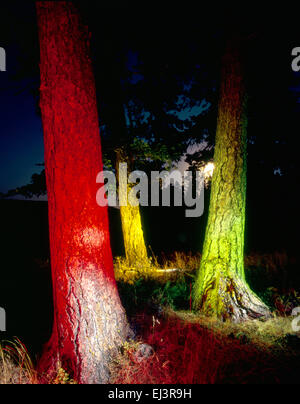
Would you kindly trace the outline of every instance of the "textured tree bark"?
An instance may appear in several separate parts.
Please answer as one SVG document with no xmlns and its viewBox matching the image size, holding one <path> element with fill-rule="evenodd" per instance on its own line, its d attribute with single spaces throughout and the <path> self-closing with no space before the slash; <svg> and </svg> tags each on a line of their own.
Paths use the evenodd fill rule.
<svg viewBox="0 0 300 404">
<path fill-rule="evenodd" d="M 245 280 L 244 267 L 244 240 L 246 189 L 246 133 L 247 121 L 245 108 L 246 104 L 246 95 L 243 76 L 242 65 L 238 44 L 232 40 L 228 44 L 222 63 L 222 72 L 214 158 L 215 168 L 212 180 L 208 222 L 206 230 L 202 259 L 194 290 L 194 307 L 201 310 L 204 314 L 224 319 L 228 318 L 237 322 L 243 320 L 269 315 L 269 310 L 250 289 Z"/>
<path fill-rule="evenodd" d="M 39 369 L 48 372 L 55 371 L 60 365 L 80 383 L 105 383 L 109 376 L 108 364 L 111 358 L 125 339 L 128 331 L 126 317 L 118 295 L 113 269 L 113 263 L 111 251 L 107 208 L 99 207 L 96 202 L 96 177 L 98 172 L 102 170 L 102 159 L 94 79 L 91 61 L 89 57 L 89 34 L 87 28 L 82 25 L 76 7 L 70 2 L 39 1 L 37 5 L 37 11 L 40 47 L 40 69 L 41 77 L 40 102 L 44 134 L 45 154 L 45 164 L 48 198 L 51 261 L 54 297 L 54 321 L 52 337 L 45 349 L 39 364 Z"/>
<path fill-rule="evenodd" d="M 120 206 L 120 211 L 124 244 L 126 259 L 129 266 L 133 267 L 142 273 L 146 273 L 150 271 L 150 263 L 147 252 L 141 220 L 140 206 L 131 206 L 128 202 L 126 206 Z M 132 169 L 132 163 L 124 148 L 118 148 L 116 151 L 116 169 L 118 180 L 119 182 L 119 163 L 126 163 L 128 168 L 129 173 Z M 134 185 L 127 182 L 126 186 L 127 198 L 131 189 Z M 118 182 L 119 195 L 120 193 L 120 189 L 125 188 Z"/>
</svg>

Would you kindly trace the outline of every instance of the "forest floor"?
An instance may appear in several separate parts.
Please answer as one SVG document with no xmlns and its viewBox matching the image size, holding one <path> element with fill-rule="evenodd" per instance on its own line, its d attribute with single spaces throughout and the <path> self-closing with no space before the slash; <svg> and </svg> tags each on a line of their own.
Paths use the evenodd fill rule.
<svg viewBox="0 0 300 404">
<path fill-rule="evenodd" d="M 172 383 L 181 384 L 282 384 L 298 384 L 300 372 L 300 336 L 292 332 L 291 325 L 293 318 L 289 317 L 279 317 L 263 322 L 256 320 L 240 324 L 223 323 L 198 316 L 192 313 L 182 311 L 178 312 L 170 311 L 159 318 L 143 314 L 137 315 L 132 321 L 136 324 L 140 324 L 137 341 L 127 344 L 115 362 L 111 382 L 119 384 L 141 384 L 145 383 L 158 384 Z M 144 348 L 149 346 L 153 349 L 150 353 Z"/>
<path fill-rule="evenodd" d="M 125 261 L 120 258 L 116 259 L 115 267 L 120 296 L 135 336 L 134 340 L 126 342 L 111 365 L 111 383 L 126 384 L 213 384 L 217 383 L 230 384 L 271 384 L 275 383 L 298 384 L 300 375 L 300 334 L 292 331 L 292 308 L 300 307 L 299 278 L 296 262 L 284 253 L 264 254 L 252 254 L 246 258 L 246 275 L 249 285 L 269 306 L 274 314 L 273 318 L 266 321 L 254 320 L 238 324 L 210 319 L 193 312 L 191 305 L 191 293 L 197 268 L 201 259 L 200 255 L 176 253 L 169 257 L 153 258 L 151 263 L 152 273 L 141 275 L 138 270 L 127 267 Z M 24 346 L 17 339 L 0 349 L 0 384 L 19 384 L 38 383 L 38 379 L 32 362 Z M 50 382 L 56 384 L 71 384 L 75 383 L 64 370 L 60 369 L 56 378 Z M 176 269 L 176 271 L 154 271 L 158 268 L 163 269 Z"/>
<path fill-rule="evenodd" d="M 141 275 L 137 269 L 128 268 L 124 260 L 118 259 L 115 266 L 120 294 L 136 336 L 135 342 L 127 344 L 114 365 L 112 383 L 177 383 L 181 384 L 232 383 L 236 384 L 253 383 L 299 383 L 300 371 L 300 334 L 293 331 L 291 322 L 296 318 L 291 316 L 294 307 L 300 307 L 300 287 L 299 273 L 296 261 L 284 252 L 278 252 L 266 254 L 254 253 L 245 257 L 246 276 L 248 284 L 272 310 L 273 318 L 266 321 L 254 320 L 238 324 L 210 319 L 193 312 L 192 307 L 192 290 L 197 269 L 202 256 L 176 252 L 171 255 L 152 258 L 152 272 Z M 153 351 L 145 349 L 145 344 L 152 347 Z M 155 271 L 156 267 L 167 271 Z"/>
</svg>

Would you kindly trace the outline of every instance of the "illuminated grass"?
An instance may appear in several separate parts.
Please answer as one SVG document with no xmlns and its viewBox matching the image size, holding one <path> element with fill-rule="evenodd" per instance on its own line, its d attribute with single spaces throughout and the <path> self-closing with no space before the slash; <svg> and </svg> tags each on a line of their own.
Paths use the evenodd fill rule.
<svg viewBox="0 0 300 404">
<path fill-rule="evenodd" d="M 175 272 L 158 273 L 148 279 L 128 277 L 128 281 L 120 276 L 118 281 L 121 298 L 125 300 L 125 306 L 136 335 L 136 340 L 127 342 L 116 359 L 111 365 L 111 383 L 118 383 L 234 383 L 269 382 L 274 383 L 289 382 L 293 375 L 299 374 L 300 339 L 298 334 L 292 331 L 291 325 L 293 318 L 286 314 L 288 308 L 300 306 L 296 290 L 280 290 L 280 286 L 289 270 L 291 258 L 284 253 L 262 254 L 254 253 L 244 258 L 248 274 L 257 273 L 257 281 L 264 286 L 263 277 L 267 279 L 267 286 L 276 282 L 278 289 L 270 288 L 265 291 L 273 302 L 275 317 L 266 321 L 254 320 L 238 324 L 210 319 L 190 310 L 190 287 L 201 257 L 190 253 L 175 252 L 169 256 L 163 255 L 152 259 L 154 269 L 177 268 L 182 270 Z M 42 377 L 36 373 L 34 366 L 24 346 L 17 339 L 12 342 L 4 342 L 0 350 L 0 384 L 77 384 L 61 367 L 55 375 Z M 137 355 L 144 343 L 149 344 L 153 349 L 151 355 L 144 358 Z M 284 306 L 284 310 L 280 309 L 280 304 Z M 126 275 L 126 265 L 123 270 Z"/>
<path fill-rule="evenodd" d="M 187 312 L 178 312 L 170 311 L 162 318 L 158 318 L 141 314 L 134 320 L 141 323 L 140 339 L 136 342 L 126 343 L 112 367 L 111 383 L 120 384 L 209 384 L 224 383 L 228 384 L 277 383 L 295 382 L 299 369 L 299 343 L 298 348 L 289 346 L 291 319 L 283 318 L 275 318 L 264 323 L 251 321 L 236 325 L 209 320 Z M 144 343 L 149 344 L 153 350 L 151 355 L 141 358 L 137 354 Z"/>
<path fill-rule="evenodd" d="M 132 284 L 139 279 L 153 280 L 157 280 L 162 282 L 173 281 L 177 279 L 181 279 L 183 275 L 190 275 L 194 277 L 193 273 L 197 270 L 200 264 L 201 256 L 200 254 L 196 254 L 180 252 L 175 252 L 168 256 L 162 253 L 160 258 L 154 255 L 150 258 L 150 261 L 145 263 L 145 268 L 138 268 L 128 264 L 128 261 L 123 257 L 116 257 L 114 263 L 115 276 L 117 281 L 127 282 L 127 283 Z"/>
<path fill-rule="evenodd" d="M 125 347 L 114 365 L 111 382 L 116 383 L 272 383 L 294 382 L 295 376 L 299 372 L 300 338 L 291 328 L 293 317 L 287 316 L 285 310 L 278 310 L 280 302 L 285 302 L 284 308 L 300 306 L 296 291 L 292 289 L 284 289 L 286 275 L 290 270 L 292 260 L 284 253 L 263 254 L 253 253 L 245 257 L 246 274 L 249 278 L 253 277 L 261 296 L 267 297 L 273 310 L 274 317 L 266 321 L 253 320 L 238 324 L 212 319 L 190 310 L 190 286 L 194 281 L 195 272 L 200 262 L 200 256 L 178 252 L 168 256 L 155 257 L 156 267 L 163 268 L 177 267 L 183 269 L 175 273 L 165 273 L 164 277 L 156 276 L 150 278 L 126 279 L 118 278 L 119 291 L 138 337 L 138 342 L 131 343 Z M 135 352 L 142 343 L 150 344 L 154 348 L 153 355 L 140 362 L 135 361 Z M 278 285 L 278 290 L 269 286 L 274 284 Z"/>
<path fill-rule="evenodd" d="M 253 320 L 238 324 L 235 324 L 229 321 L 224 322 L 189 312 L 183 311 L 169 311 L 169 315 L 178 317 L 180 319 L 189 323 L 198 324 L 214 332 L 215 335 L 221 338 L 235 338 L 254 345 L 258 348 L 271 351 L 276 350 L 285 349 L 284 341 L 286 336 L 294 335 L 295 336 L 300 335 L 292 330 L 292 321 L 295 317 L 282 317 L 276 316 L 273 318 L 265 321 Z"/>
<path fill-rule="evenodd" d="M 16 338 L 14 341 L 8 341 L 1 345 L 0 346 L 0 384 L 37 384 L 37 375 L 34 369 L 32 361 L 24 345 Z"/>
</svg>

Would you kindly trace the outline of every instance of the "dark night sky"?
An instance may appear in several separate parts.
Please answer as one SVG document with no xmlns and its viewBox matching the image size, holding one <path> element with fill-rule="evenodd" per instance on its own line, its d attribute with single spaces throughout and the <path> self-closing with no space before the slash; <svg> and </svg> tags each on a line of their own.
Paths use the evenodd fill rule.
<svg viewBox="0 0 300 404">
<path fill-rule="evenodd" d="M 35 6 L 33 1 L 14 0 L 0 5 L 1 24 L 0 29 L 0 47 L 5 48 L 7 60 L 7 72 L 0 72 L 0 173 L 0 192 L 4 193 L 9 190 L 29 183 L 32 174 L 42 170 L 35 165 L 44 162 L 43 137 L 41 119 L 37 111 L 37 101 L 30 90 L 37 87 L 37 81 L 38 63 L 37 56 L 38 40 L 36 26 Z M 104 7 L 112 8 L 115 4 L 105 5 Z M 35 66 L 29 66 L 32 62 Z"/>
<path fill-rule="evenodd" d="M 0 149 L 0 169 L 1 173 L 0 182 L 0 192 L 6 192 L 10 189 L 23 185 L 29 182 L 32 174 L 39 170 L 34 164 L 43 162 L 43 137 L 41 121 L 40 117 L 36 114 L 35 98 L 28 92 L 17 93 L 10 78 L 9 71 L 12 63 L 9 59 L 11 56 L 10 49 L 7 49 L 8 73 L 0 72 L 0 88 L 7 87 L 6 91 L 0 91 L 0 118 L 1 126 Z"/>
<path fill-rule="evenodd" d="M 28 69 L 33 49 L 36 49 L 37 43 L 32 26 L 35 20 L 34 11 L 34 5 L 30 2 L 13 1 L 9 3 L 1 4 L 0 11 L 2 21 L 0 29 L 0 46 L 6 50 L 7 72 L 0 72 L 0 121 L 1 125 L 0 132 L 0 192 L 6 192 L 10 189 L 29 183 L 32 173 L 39 171 L 35 164 L 43 162 L 43 137 L 41 119 L 37 113 L 36 100 L 31 91 L 32 85 L 32 73 L 28 74 Z"/>
</svg>

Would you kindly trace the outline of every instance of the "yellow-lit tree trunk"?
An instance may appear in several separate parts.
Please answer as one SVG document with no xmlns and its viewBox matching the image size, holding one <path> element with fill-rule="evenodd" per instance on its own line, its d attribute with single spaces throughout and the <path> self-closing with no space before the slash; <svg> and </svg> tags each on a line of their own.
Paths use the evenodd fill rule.
<svg viewBox="0 0 300 404">
<path fill-rule="evenodd" d="M 150 271 L 150 261 L 147 252 L 142 225 L 140 210 L 140 206 L 131 206 L 128 202 L 126 206 L 120 206 L 120 211 L 125 252 L 127 264 L 132 267 L 143 273 Z M 119 164 L 126 163 L 129 171 L 131 171 L 132 163 L 130 158 L 124 148 L 118 148 L 116 151 L 116 169 L 118 181 L 119 181 Z M 126 186 L 127 192 L 127 199 L 130 191 L 134 184 L 129 184 L 128 181 Z M 119 189 L 124 188 L 119 182 Z M 122 181 L 122 176 L 120 180 Z"/>
<path fill-rule="evenodd" d="M 215 168 L 212 182 L 208 221 L 205 238 L 201 263 L 194 290 L 194 307 L 201 310 L 204 314 L 224 319 L 229 318 L 234 321 L 239 321 L 269 315 L 269 310 L 250 289 L 245 280 L 244 267 L 244 240 L 246 185 L 246 132 L 247 120 L 245 112 L 246 97 L 239 45 L 233 41 L 229 41 L 222 63 L 222 73 L 214 158 Z"/>
</svg>

